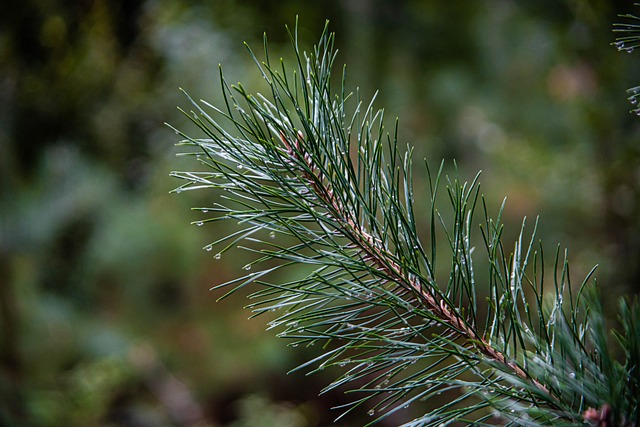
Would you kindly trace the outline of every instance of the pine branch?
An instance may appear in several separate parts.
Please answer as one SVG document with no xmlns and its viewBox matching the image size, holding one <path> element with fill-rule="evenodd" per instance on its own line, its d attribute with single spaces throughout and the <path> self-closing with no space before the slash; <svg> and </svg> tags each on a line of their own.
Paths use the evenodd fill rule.
<svg viewBox="0 0 640 427">
<path fill-rule="evenodd" d="M 300 51 L 296 33 L 290 35 L 297 65 L 291 71 L 281 59 L 275 68 L 265 44 L 265 62 L 248 49 L 271 91 L 270 96 L 252 95 L 240 85 L 230 87 L 221 73 L 224 109 L 189 98 L 195 110 L 187 114 L 206 137 L 194 138 L 177 130 L 207 171 L 172 173 L 186 182 L 175 192 L 194 189 L 223 190 L 214 205 L 196 209 L 216 215 L 195 222 L 235 222 L 239 228 L 205 247 L 209 251 L 219 247 L 215 259 L 237 246 L 257 257 L 244 266 L 246 273 L 213 289 L 230 288 L 225 297 L 249 285 L 259 286 L 250 297 L 254 315 L 278 310 L 280 314 L 268 327 L 283 329 L 279 336 L 290 338 L 293 346 L 323 343 L 321 354 L 298 368 L 314 372 L 336 365 L 346 372 L 323 391 L 344 387 L 359 396 L 342 409 L 345 413 L 365 405 L 374 422 L 415 402 L 426 401 L 444 393 L 452 399 L 406 426 L 438 426 L 456 421 L 474 425 L 638 425 L 637 373 L 639 330 L 638 302 L 621 306 L 622 333 L 615 335 L 625 356 L 625 364 L 616 363 L 607 344 L 602 312 L 588 274 L 573 296 L 566 253 L 556 252 L 552 288 L 548 286 L 541 245 L 535 246 L 535 228 L 527 241 L 524 224 L 511 253 L 503 245 L 502 207 L 494 220 L 480 192 L 477 176 L 470 184 L 446 177 L 450 216 L 440 209 L 439 189 L 444 176 L 442 164 L 435 176 L 426 168 L 430 192 L 427 213 L 429 228 L 424 234 L 419 228 L 423 207 L 414 199 L 412 151 L 399 149 L 397 123 L 392 137 L 384 129 L 382 111 L 373 110 L 373 100 L 365 106 L 356 95 L 346 93 L 344 71 L 337 94 L 332 93 L 333 37 L 326 29 L 311 55 Z M 482 252 L 486 269 L 480 283 L 488 282 L 487 307 L 480 303 L 483 297 L 476 289 L 475 252 Z M 278 280 L 280 270 L 295 266 L 307 266 L 307 273 L 291 272 L 288 281 Z M 451 262 L 448 275 L 437 273 L 436 262 L 448 256 Z M 480 231 L 480 250 L 475 251 L 475 232 Z M 479 209 L 483 218 L 478 225 L 475 218 Z"/>
</svg>

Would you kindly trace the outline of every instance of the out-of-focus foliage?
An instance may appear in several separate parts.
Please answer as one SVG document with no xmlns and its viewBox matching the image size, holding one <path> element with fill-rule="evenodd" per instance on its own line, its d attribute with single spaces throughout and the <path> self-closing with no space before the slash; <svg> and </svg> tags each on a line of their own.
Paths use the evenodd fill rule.
<svg viewBox="0 0 640 427">
<path fill-rule="evenodd" d="M 280 375 L 306 358 L 262 333 L 262 321 L 246 321 L 247 313 L 229 304 L 219 305 L 208 288 L 245 264 L 241 259 L 212 260 L 212 255 L 199 249 L 208 239 L 194 232 L 185 214 L 195 199 L 167 195 L 176 184 L 167 174 L 180 166 L 170 150 L 175 138 L 161 123 L 181 124 L 175 106 L 183 102 L 178 86 L 214 101 L 218 63 L 223 63 L 227 74 L 260 84 L 241 41 L 257 44 L 266 30 L 274 47 L 287 40 L 282 26 L 300 16 L 302 38 L 312 44 L 328 17 L 337 36 L 340 62 L 349 62 L 350 82 L 360 85 L 366 95 L 379 88 L 388 116 L 401 116 L 401 138 L 416 146 L 416 157 L 457 159 L 463 173 L 472 174 L 482 168 L 485 193 L 508 196 L 507 219 L 541 214 L 540 232 L 546 243 L 561 242 L 569 247 L 577 276 L 599 262 L 599 282 L 607 295 L 638 291 L 640 269 L 640 154 L 638 117 L 629 113 L 625 90 L 637 82 L 638 60 L 613 48 L 612 23 L 632 5 L 622 1 L 544 1 L 488 0 L 456 3 L 439 0 L 359 0 L 314 2 L 233 0 L 188 2 L 179 0 L 104 1 L 25 0 L 4 5 L 0 20 L 0 394 L 0 425 L 255 425 L 256 412 L 285 425 L 327 425 L 335 415 L 326 409 L 341 402 L 341 394 L 314 396 L 322 379 Z"/>
</svg>

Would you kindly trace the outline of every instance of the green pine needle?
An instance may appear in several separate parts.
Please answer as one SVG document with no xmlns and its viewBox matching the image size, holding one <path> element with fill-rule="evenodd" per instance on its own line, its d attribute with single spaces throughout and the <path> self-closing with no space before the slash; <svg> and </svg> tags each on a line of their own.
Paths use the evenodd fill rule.
<svg viewBox="0 0 640 427">
<path fill-rule="evenodd" d="M 406 407 L 444 395 L 449 401 L 405 425 L 410 426 L 441 426 L 454 422 L 472 425 L 637 425 L 639 416 L 640 307 L 625 300 L 620 309 L 621 330 L 613 335 L 624 358 L 616 362 L 590 275 L 576 288 L 571 284 L 566 254 L 557 251 L 550 285 L 541 247 L 523 226 L 516 242 L 506 245 L 503 241 L 502 208 L 493 218 L 479 189 L 478 177 L 469 183 L 444 176 L 443 166 L 433 175 L 427 166 L 426 175 L 430 190 L 427 209 L 419 208 L 413 185 L 412 149 L 400 149 L 397 123 L 391 135 L 385 130 L 383 112 L 346 91 L 344 71 L 334 91 L 334 35 L 325 30 L 311 54 L 299 49 L 296 29 L 290 36 L 296 60 L 292 67 L 283 60 L 272 62 L 266 47 L 263 63 L 249 50 L 271 93 L 251 95 L 241 84 L 230 86 L 220 72 L 224 102 L 222 108 L 190 99 L 193 110 L 186 113 L 203 135 L 196 138 L 182 132 L 182 145 L 191 148 L 206 171 L 171 173 L 185 182 L 175 192 L 197 189 L 216 190 L 217 202 L 198 210 L 213 214 L 197 223 L 221 221 L 237 227 L 206 247 L 219 257 L 238 247 L 249 252 L 244 274 L 217 287 L 227 289 L 226 297 L 247 286 L 254 288 L 249 306 L 254 315 L 275 311 L 279 316 L 268 325 L 296 346 L 320 345 L 318 356 L 297 368 L 314 373 L 335 365 L 344 373 L 321 392 L 338 388 L 349 392 L 354 398 L 341 412 L 357 410 L 370 414 L 372 423 Z M 274 274 L 292 266 L 289 275 Z M 489 290 L 475 289 L 487 281 Z M 418 226 L 426 217 L 429 229 Z M 445 197 L 439 196 L 445 181 Z"/>
<path fill-rule="evenodd" d="M 640 47 L 640 17 L 633 14 L 624 14 L 618 16 L 624 20 L 624 22 L 613 24 L 614 28 L 613 31 L 617 34 L 616 41 L 612 44 L 620 51 L 628 53 L 633 53 L 636 48 Z M 627 90 L 629 102 L 632 104 L 633 108 L 631 112 L 640 116 L 640 86 L 636 86 Z M 634 6 L 640 6 L 640 3 L 635 3 Z"/>
</svg>

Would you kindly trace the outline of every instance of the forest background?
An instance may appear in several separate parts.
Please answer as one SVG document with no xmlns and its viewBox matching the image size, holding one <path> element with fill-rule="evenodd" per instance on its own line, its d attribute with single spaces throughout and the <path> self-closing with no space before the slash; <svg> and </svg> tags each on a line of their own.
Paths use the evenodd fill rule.
<svg viewBox="0 0 640 427">
<path fill-rule="evenodd" d="M 244 260 L 235 256 L 217 260 L 202 248 L 219 234 L 213 225 L 202 229 L 190 224 L 198 218 L 189 208 L 205 200 L 206 194 L 168 194 L 178 183 L 168 176 L 171 170 L 192 168 L 174 146 L 178 137 L 162 123 L 187 124 L 175 106 L 187 104 L 178 88 L 219 104 L 218 63 L 230 80 L 261 89 L 260 76 L 241 42 L 245 41 L 259 51 L 266 31 L 274 57 L 292 54 L 284 26 L 300 16 L 300 37 L 309 48 L 318 39 L 327 18 L 336 34 L 339 64 L 347 63 L 348 85 L 359 86 L 365 99 L 380 89 L 377 106 L 385 108 L 387 117 L 400 117 L 400 140 L 415 146 L 415 159 L 426 157 L 432 165 L 456 159 L 461 175 L 470 180 L 480 169 L 483 192 L 495 207 L 507 196 L 505 220 L 514 236 L 523 218 L 540 216 L 539 236 L 551 254 L 558 243 L 568 247 L 573 274 L 580 279 L 595 263 L 604 303 L 612 308 L 618 296 L 640 292 L 640 119 L 630 112 L 626 89 L 639 83 L 640 60 L 614 47 L 613 23 L 624 21 L 617 15 L 634 12 L 632 2 L 596 0 L 490 0 L 455 2 L 436 0 L 219 1 L 149 0 L 121 1 L 88 0 L 75 2 L 26 0 L 7 4 L 0 18 L 0 425 L 49 426 L 325 426 L 340 413 L 328 409 L 347 400 L 339 391 L 317 396 L 332 376 L 284 373 L 312 356 L 312 349 L 291 349 L 265 329 L 265 318 L 249 320 L 242 297 L 218 303 L 210 287 L 238 275 Z M 367 416 L 355 413 L 335 425 L 361 425 Z"/>
</svg>

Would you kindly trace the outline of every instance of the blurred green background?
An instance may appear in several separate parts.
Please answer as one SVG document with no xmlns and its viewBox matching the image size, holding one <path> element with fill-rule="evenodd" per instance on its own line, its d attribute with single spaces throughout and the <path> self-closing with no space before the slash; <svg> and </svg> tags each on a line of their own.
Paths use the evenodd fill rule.
<svg viewBox="0 0 640 427">
<path fill-rule="evenodd" d="M 239 273 L 243 254 L 217 261 L 201 248 L 221 233 L 214 226 L 198 228 L 189 224 L 198 218 L 189 208 L 212 199 L 209 194 L 168 194 L 178 184 L 168 172 L 198 167 L 176 154 L 176 137 L 162 122 L 189 129 L 175 106 L 188 106 L 178 87 L 214 103 L 220 102 L 217 65 L 221 62 L 229 81 L 260 89 L 259 76 L 241 42 L 246 41 L 260 51 L 262 33 L 267 31 L 274 55 L 291 56 L 284 27 L 300 16 L 301 39 L 308 48 L 318 39 L 326 18 L 337 35 L 338 64 L 347 63 L 349 84 L 370 95 L 380 88 L 377 106 L 385 107 L 388 119 L 400 117 L 400 139 L 416 147 L 416 159 L 427 157 L 431 165 L 455 159 L 466 179 L 483 169 L 482 190 L 496 207 L 507 196 L 506 223 L 514 236 L 523 216 L 541 218 L 540 235 L 552 254 L 558 242 L 569 247 L 575 283 L 596 263 L 606 305 L 614 306 L 616 296 L 640 290 L 640 118 L 630 114 L 625 89 L 640 83 L 638 56 L 615 51 L 611 28 L 620 13 L 632 12 L 631 2 L 603 0 L 486 0 L 458 2 L 439 0 L 209 1 L 163 0 L 10 0 L 0 15 L 0 426 L 325 426 L 340 413 L 328 409 L 351 400 L 340 393 L 317 394 L 333 377 L 284 373 L 313 354 L 311 350 L 292 349 L 265 330 L 266 318 L 247 320 L 246 300 L 237 297 L 217 304 L 210 287 Z M 335 425 L 359 425 L 367 421 L 366 408 Z M 384 425 L 398 425 L 401 415 L 388 418 Z"/>
</svg>

